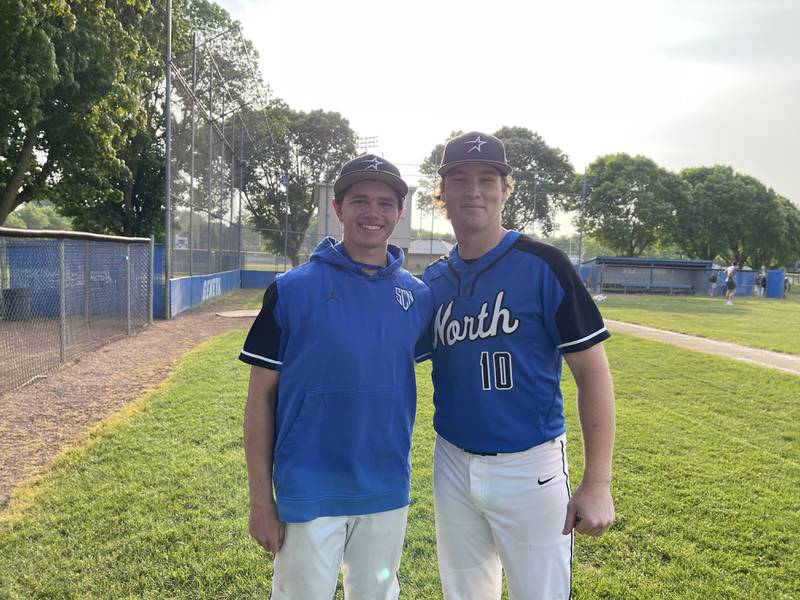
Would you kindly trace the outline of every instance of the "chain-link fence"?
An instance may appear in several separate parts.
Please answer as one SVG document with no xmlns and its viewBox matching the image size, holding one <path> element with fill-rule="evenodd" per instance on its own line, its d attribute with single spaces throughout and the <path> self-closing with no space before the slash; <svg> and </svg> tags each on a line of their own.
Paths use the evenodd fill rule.
<svg viewBox="0 0 800 600">
<path fill-rule="evenodd" d="M 210 44 L 195 43 L 191 52 L 173 58 L 172 64 L 170 164 L 171 220 L 171 239 L 167 249 L 170 254 L 172 276 L 201 275 L 237 269 L 241 252 L 242 190 L 244 167 L 242 156 L 247 132 L 241 114 L 242 95 L 233 94 L 223 72 L 217 64 L 219 58 L 213 50 L 215 45 L 229 43 L 228 38 L 222 37 Z"/>
<path fill-rule="evenodd" d="M 341 231 L 335 232 L 330 231 L 328 235 L 317 233 L 315 226 L 305 232 L 288 231 L 288 240 L 284 230 L 260 229 L 245 225 L 242 230 L 242 251 L 241 264 L 243 269 L 283 272 L 308 261 L 314 250 L 321 240 L 326 237 L 341 240 Z M 453 244 L 443 239 L 426 237 L 418 239 L 389 240 L 392 244 L 401 245 L 405 255 L 405 268 L 415 274 L 421 274 L 426 266 L 443 255 L 449 254 Z"/>
<path fill-rule="evenodd" d="M 0 394 L 46 375 L 63 362 L 121 336 L 128 335 L 152 322 L 152 241 L 140 238 L 118 238 L 89 234 L 72 234 L 0 228 Z"/>
</svg>

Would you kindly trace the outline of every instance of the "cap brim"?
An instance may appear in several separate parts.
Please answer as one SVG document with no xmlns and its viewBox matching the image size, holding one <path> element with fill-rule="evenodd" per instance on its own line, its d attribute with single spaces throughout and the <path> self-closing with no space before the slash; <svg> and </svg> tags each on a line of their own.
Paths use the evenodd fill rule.
<svg viewBox="0 0 800 600">
<path fill-rule="evenodd" d="M 437 173 L 441 176 L 461 165 L 470 164 L 485 164 L 493 167 L 499 170 L 502 174 L 507 175 L 512 172 L 512 168 L 508 165 L 499 161 L 483 160 L 471 160 L 454 161 L 444 165 L 437 170 Z"/>
<path fill-rule="evenodd" d="M 376 180 L 385 183 L 394 189 L 404 198 L 408 192 L 408 185 L 399 177 L 390 173 L 382 171 L 372 172 L 359 171 L 347 174 L 337 179 L 334 185 L 334 193 L 337 197 L 344 190 L 358 182 L 368 180 Z"/>
</svg>

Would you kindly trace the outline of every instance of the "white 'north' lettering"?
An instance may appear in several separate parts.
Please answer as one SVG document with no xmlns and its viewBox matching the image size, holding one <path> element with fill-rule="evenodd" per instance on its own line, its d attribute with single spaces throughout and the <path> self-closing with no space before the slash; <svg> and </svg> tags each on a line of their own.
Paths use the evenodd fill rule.
<svg viewBox="0 0 800 600">
<path fill-rule="evenodd" d="M 504 291 L 500 290 L 494 300 L 490 324 L 486 328 L 486 323 L 489 316 L 488 310 L 489 302 L 482 303 L 479 313 L 475 316 L 467 315 L 460 320 L 450 318 L 454 301 L 450 301 L 447 305 L 441 304 L 436 313 L 434 321 L 434 337 L 433 344 L 434 350 L 438 345 L 447 346 L 452 346 L 461 341 L 468 339 L 472 341 L 497 336 L 500 330 L 505 334 L 510 334 L 516 331 L 519 326 L 519 320 L 513 316 L 510 310 L 502 306 Z"/>
</svg>

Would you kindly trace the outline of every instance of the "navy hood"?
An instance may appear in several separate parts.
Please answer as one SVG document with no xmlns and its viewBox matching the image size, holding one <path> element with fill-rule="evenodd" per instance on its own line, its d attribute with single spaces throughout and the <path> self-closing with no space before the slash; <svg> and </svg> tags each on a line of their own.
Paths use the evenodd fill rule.
<svg viewBox="0 0 800 600">
<path fill-rule="evenodd" d="M 351 259 L 347 253 L 342 243 L 331 237 L 325 237 L 318 245 L 309 259 L 313 261 L 321 261 L 363 277 L 377 280 L 392 276 L 404 264 L 404 254 L 401 248 L 391 244 L 387 246 L 387 265 L 379 269 L 372 275 L 367 274 L 360 265 Z"/>
</svg>

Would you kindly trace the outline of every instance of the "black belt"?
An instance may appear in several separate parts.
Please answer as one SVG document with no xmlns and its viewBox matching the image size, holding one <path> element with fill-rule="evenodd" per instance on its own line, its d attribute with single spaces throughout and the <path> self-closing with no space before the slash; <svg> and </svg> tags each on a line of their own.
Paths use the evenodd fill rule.
<svg viewBox="0 0 800 600">
<path fill-rule="evenodd" d="M 496 456 L 499 454 L 496 452 L 478 452 L 465 449 L 461 449 L 465 452 L 473 455 L 484 456 Z"/>
</svg>

